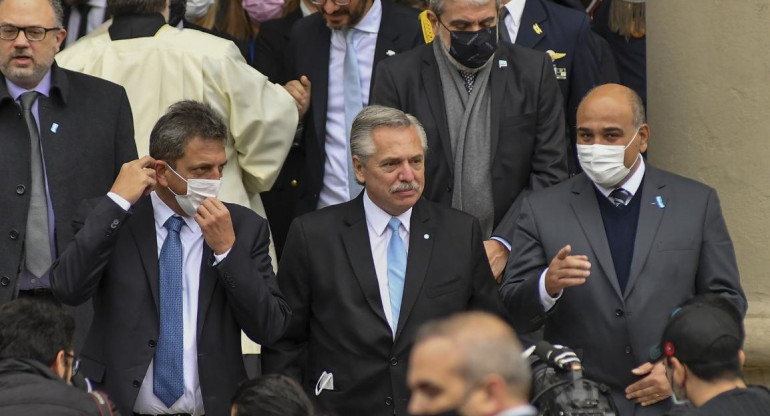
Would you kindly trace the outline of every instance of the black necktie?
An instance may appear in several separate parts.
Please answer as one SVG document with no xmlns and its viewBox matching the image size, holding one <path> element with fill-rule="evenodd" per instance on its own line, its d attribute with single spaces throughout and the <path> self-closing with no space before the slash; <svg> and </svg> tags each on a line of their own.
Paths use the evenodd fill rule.
<svg viewBox="0 0 770 416">
<path fill-rule="evenodd" d="M 502 8 L 499 14 L 498 28 L 498 32 L 501 38 L 506 41 L 512 43 L 510 35 L 504 21 L 505 17 L 509 15 L 509 11 L 506 7 L 502 7 Z"/>
<path fill-rule="evenodd" d="M 618 188 L 613 190 L 608 197 L 611 202 L 617 207 L 621 205 L 625 206 L 632 199 L 632 195 L 626 190 L 622 188 Z"/>
<path fill-rule="evenodd" d="M 460 74 L 463 80 L 464 85 L 466 90 L 468 94 L 471 94 L 475 80 L 476 77 L 476 73 L 474 73 L 463 71 L 459 71 Z"/>
<path fill-rule="evenodd" d="M 77 39 L 81 38 L 87 34 L 88 17 L 91 7 L 88 3 L 76 6 L 80 15 L 80 20 L 77 35 Z"/>
</svg>

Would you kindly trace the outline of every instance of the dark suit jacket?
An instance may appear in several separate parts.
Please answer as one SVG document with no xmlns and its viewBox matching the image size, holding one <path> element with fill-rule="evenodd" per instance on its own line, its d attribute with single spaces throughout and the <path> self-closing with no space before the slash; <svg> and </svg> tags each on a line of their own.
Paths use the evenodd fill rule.
<svg viewBox="0 0 770 416">
<path fill-rule="evenodd" d="M 527 0 L 522 15 L 520 27 L 515 44 L 543 52 L 551 51 L 566 55 L 553 61 L 554 68 L 566 74 L 565 78 L 558 79 L 564 101 L 571 156 L 570 161 L 570 172 L 577 172 L 579 164 L 573 148 L 576 137 L 576 114 L 579 103 L 590 89 L 601 84 L 619 82 L 619 77 L 613 65 L 607 74 L 601 66 L 602 46 L 598 43 L 606 41 L 591 31 L 589 18 L 586 13 L 543 0 Z M 539 33 L 533 28 L 536 24 L 540 29 Z"/>
<path fill-rule="evenodd" d="M 298 8 L 282 18 L 270 20 L 261 24 L 254 48 L 254 60 L 253 64 L 256 69 L 267 77 L 272 82 L 282 84 L 282 85 L 293 79 L 287 66 L 287 51 L 290 41 L 290 34 L 293 27 L 296 22 L 303 17 L 301 9 Z"/>
<path fill-rule="evenodd" d="M 93 298 L 95 317 L 81 357 L 81 372 L 109 394 L 122 413 L 130 415 L 142 382 L 154 354 L 159 333 L 158 290 L 158 254 L 152 205 L 149 197 L 141 198 L 128 213 L 106 196 L 94 201 L 86 201 L 75 224 L 80 230 L 52 268 L 51 278 L 54 294 L 65 303 L 75 305 Z M 227 258 L 212 267 L 212 250 L 204 243 L 201 266 L 197 325 L 199 378 L 206 415 L 230 415 L 230 401 L 238 383 L 246 378 L 241 354 L 240 329 L 258 343 L 272 342 L 283 334 L 290 315 L 288 307 L 277 286 L 268 253 L 269 237 L 267 222 L 252 211 L 236 205 L 226 204 L 230 212 L 237 239 Z"/>
<path fill-rule="evenodd" d="M 417 328 L 425 322 L 471 308 L 479 308 L 502 314 L 496 286 L 484 252 L 478 221 L 469 215 L 422 200 L 415 205 L 411 217 L 408 259 L 401 311 L 395 341 L 385 317 L 371 250 L 362 194 L 358 198 L 299 217 L 293 222 L 279 269 L 279 284 L 293 311 L 292 322 L 285 336 L 270 348 L 263 349 L 265 372 L 286 372 L 298 378 L 313 398 L 315 385 L 323 370 L 334 374 L 334 391 L 323 391 L 317 398 L 322 409 L 331 410 L 334 415 L 392 416 L 405 415 L 409 392 L 406 386 L 407 361 Z"/>
<path fill-rule="evenodd" d="M 297 21 L 291 32 L 287 65 L 290 79 L 298 79 L 305 74 L 313 84 L 310 108 L 304 119 L 304 127 L 302 133 L 295 142 L 271 191 L 262 195 L 279 258 L 291 220 L 297 216 L 315 209 L 322 186 L 324 173 L 327 107 L 331 32 L 319 12 Z M 407 51 L 423 42 L 418 13 L 415 9 L 393 3 L 388 0 L 382 0 L 382 18 L 375 50 L 372 86 L 378 63 L 388 57 L 388 51 L 399 53 Z"/>
<path fill-rule="evenodd" d="M 583 173 L 562 184 L 531 194 L 523 205 L 512 243 L 513 247 L 501 289 L 504 301 L 518 332 L 527 332 L 543 326 L 545 340 L 575 348 L 582 357 L 587 376 L 610 386 L 621 415 L 660 415 L 669 401 L 644 409 L 625 399 L 622 390 L 638 379 L 630 371 L 648 360 L 650 347 L 658 342 L 671 311 L 693 295 L 708 292 L 719 293 L 730 299 L 744 313 L 746 309 L 746 299 L 741 287 L 733 246 L 723 218 L 716 191 L 702 184 L 646 165 L 644 184 L 634 198 L 642 198 L 631 268 L 625 292 L 621 293 L 593 184 Z M 540 303 L 538 288 L 540 275 L 560 249 L 570 243 L 574 255 L 587 255 L 592 267 L 586 284 L 565 289 L 554 307 L 545 313 Z M 655 200 L 661 197 L 662 207 Z"/>
<path fill-rule="evenodd" d="M 547 55 L 501 41 L 492 62 L 491 83 L 492 181 L 495 235 L 510 241 L 522 194 L 530 190 L 543 188 L 567 178 L 566 150 L 563 107 L 551 60 Z M 426 158 L 426 182 L 424 195 L 428 199 L 446 205 L 451 205 L 454 180 L 454 165 L 441 80 L 432 45 L 428 44 L 380 63 L 374 85 L 372 103 L 398 108 L 417 117 L 426 130 L 429 153 Z M 448 115 L 455 118 L 462 115 Z"/>
</svg>

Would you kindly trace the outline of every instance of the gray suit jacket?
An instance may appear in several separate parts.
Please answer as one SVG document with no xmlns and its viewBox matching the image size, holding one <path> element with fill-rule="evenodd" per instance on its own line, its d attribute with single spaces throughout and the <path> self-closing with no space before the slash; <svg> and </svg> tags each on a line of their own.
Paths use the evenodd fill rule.
<svg viewBox="0 0 770 416">
<path fill-rule="evenodd" d="M 511 253 L 501 291 L 518 332 L 528 332 L 544 326 L 544 339 L 573 348 L 583 360 L 587 376 L 611 387 L 621 415 L 658 415 L 664 412 L 667 402 L 648 408 L 637 406 L 623 398 L 623 389 L 637 380 L 630 370 L 647 361 L 650 347 L 659 340 L 670 312 L 681 303 L 695 294 L 707 292 L 719 293 L 730 299 L 744 313 L 748 304 L 740 284 L 734 251 L 715 190 L 703 184 L 648 166 L 640 192 L 634 198 L 642 198 L 629 280 L 624 293 L 620 291 L 593 184 L 583 173 L 557 186 L 532 193 L 523 204 L 514 234 Z M 545 313 L 539 301 L 539 277 L 559 250 L 568 243 L 572 246 L 572 254 L 586 254 L 591 265 L 591 275 L 583 285 L 566 289 L 554 307 Z M 662 206 L 656 203 L 657 196 L 662 199 Z"/>
</svg>

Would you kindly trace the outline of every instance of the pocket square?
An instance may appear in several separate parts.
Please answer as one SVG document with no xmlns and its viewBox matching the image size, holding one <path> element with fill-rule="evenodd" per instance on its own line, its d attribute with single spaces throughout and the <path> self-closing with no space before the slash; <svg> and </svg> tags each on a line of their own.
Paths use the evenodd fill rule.
<svg viewBox="0 0 770 416">
<path fill-rule="evenodd" d="M 323 390 L 327 390 L 332 391 L 334 390 L 333 375 L 332 373 L 324 371 L 319 378 L 315 388 L 315 396 L 319 396 Z"/>
</svg>

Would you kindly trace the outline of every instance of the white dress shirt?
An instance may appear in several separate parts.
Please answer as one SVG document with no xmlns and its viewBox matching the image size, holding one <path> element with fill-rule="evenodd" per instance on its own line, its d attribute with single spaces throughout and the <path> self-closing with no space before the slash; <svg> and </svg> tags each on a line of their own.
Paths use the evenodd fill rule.
<svg viewBox="0 0 770 416">
<path fill-rule="evenodd" d="M 511 43 L 516 43 L 517 36 L 521 23 L 522 14 L 527 0 L 511 0 L 504 6 L 509 12 L 504 19 L 504 22 L 510 36 Z"/>
<path fill-rule="evenodd" d="M 348 181 L 348 159 L 352 157 L 347 147 L 348 139 L 346 129 L 343 74 L 345 54 L 347 47 L 345 36 L 342 30 L 332 30 L 329 63 L 328 95 L 326 119 L 325 156 L 323 184 L 319 197 L 317 208 L 321 208 L 350 200 Z M 374 0 L 370 9 L 360 22 L 355 26 L 353 41 L 357 51 L 363 106 L 368 105 L 375 49 L 382 15 L 382 8 L 380 0 Z"/>
<path fill-rule="evenodd" d="M 91 8 L 88 13 L 87 18 L 86 35 L 95 29 L 103 24 L 105 20 L 106 6 L 106 0 L 89 0 L 88 3 Z M 82 18 L 77 8 L 72 6 L 68 22 L 65 22 L 67 31 L 66 45 L 74 43 L 77 39 L 80 22 Z"/>
<path fill-rule="evenodd" d="M 393 322 L 390 300 L 387 269 L 388 269 L 387 253 L 392 232 L 388 226 L 388 224 L 392 216 L 384 211 L 373 202 L 369 197 L 367 192 L 364 192 L 364 208 L 373 260 L 378 281 L 383 308 L 388 323 L 391 328 L 393 337 L 395 338 L 397 322 Z M 406 250 L 408 255 L 409 246 L 410 218 L 411 218 L 412 208 L 396 217 L 402 222 L 399 228 L 399 234 L 403 241 Z"/>
<path fill-rule="evenodd" d="M 621 187 L 631 194 L 632 198 L 637 193 L 641 184 L 645 171 L 645 167 L 644 158 L 639 154 L 637 161 L 640 165 L 632 175 Z M 552 297 L 547 293 L 545 285 L 545 276 L 548 270 L 548 267 L 540 274 L 539 287 L 539 295 L 541 303 L 545 311 L 550 310 L 556 303 L 561 296 L 563 291 L 559 293 L 556 297 Z M 609 194 L 617 188 L 606 188 L 600 185 L 594 184 L 599 191 L 606 197 L 609 197 Z M 583 254 L 581 253 L 573 253 L 576 254 Z"/>
</svg>

